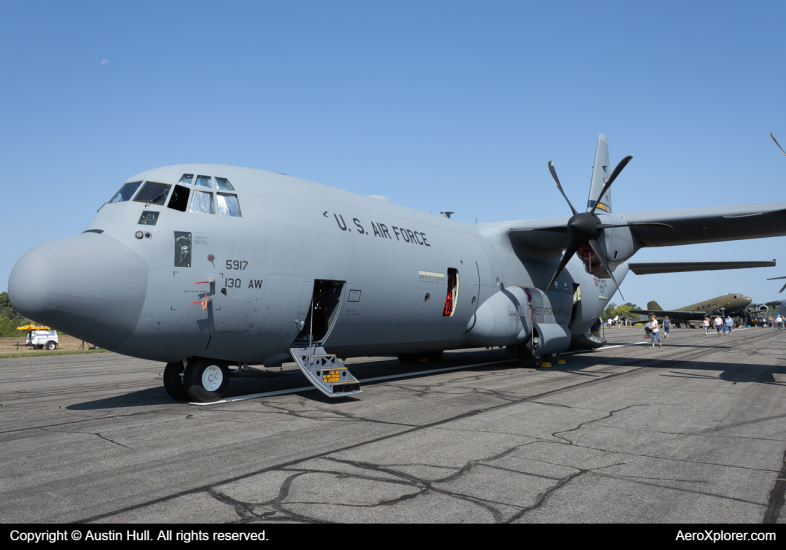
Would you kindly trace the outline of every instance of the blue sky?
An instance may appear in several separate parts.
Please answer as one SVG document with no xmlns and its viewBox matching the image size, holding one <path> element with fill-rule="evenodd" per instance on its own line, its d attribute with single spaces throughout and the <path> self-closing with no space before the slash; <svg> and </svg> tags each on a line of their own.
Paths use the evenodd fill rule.
<svg viewBox="0 0 786 550">
<path fill-rule="evenodd" d="M 27 0 L 0 2 L 0 156 L 5 178 L 2 193 L 7 232 L 0 257 L 0 291 L 5 289 L 12 266 L 25 251 L 45 241 L 78 234 L 127 177 L 149 168 L 188 162 L 227 163 L 282 172 L 355 192 L 388 196 L 392 202 L 425 211 L 453 210 L 458 220 L 483 222 L 569 215 L 570 210 L 549 177 L 546 164 L 551 159 L 574 206 L 586 199 L 598 133 L 608 136 L 612 165 L 628 154 L 635 157 L 612 187 L 615 212 L 786 201 L 786 159 L 768 138 L 771 131 L 786 146 L 785 2 L 588 2 L 332 1 L 220 2 L 40 2 Z M 777 298 L 781 283 L 764 279 L 786 274 L 785 238 L 642 250 L 635 259 L 778 259 L 779 268 L 650 276 L 628 275 L 621 287 L 626 299 L 642 306 L 654 299 L 669 309 L 728 292 L 744 292 L 760 302 Z"/>
</svg>

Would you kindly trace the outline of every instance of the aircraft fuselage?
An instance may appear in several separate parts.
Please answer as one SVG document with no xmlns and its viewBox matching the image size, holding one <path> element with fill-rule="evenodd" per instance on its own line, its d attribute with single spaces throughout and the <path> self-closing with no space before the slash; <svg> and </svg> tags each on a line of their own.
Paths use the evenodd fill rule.
<svg viewBox="0 0 786 550">
<path fill-rule="evenodd" d="M 239 363 L 274 365 L 288 358 L 291 345 L 306 334 L 317 335 L 327 350 L 341 357 L 421 352 L 484 345 L 471 335 L 477 310 L 495 294 L 517 287 L 534 289 L 547 283 L 562 255 L 537 253 L 534 261 L 522 261 L 496 224 L 468 224 L 283 175 L 253 169 L 215 165 L 181 165 L 148 171 L 127 180 L 170 183 L 165 199 L 146 203 L 130 200 L 105 204 L 81 235 L 47 243 L 28 252 L 15 267 L 8 285 L 13 303 L 24 315 L 103 347 L 135 357 L 171 362 L 197 356 Z M 570 327 L 571 335 L 584 334 L 616 290 L 611 280 L 595 278 L 575 257 L 550 291 L 551 300 L 527 313 L 526 303 L 509 315 L 522 317 L 535 314 Z M 184 173 L 225 178 L 231 182 L 241 215 L 221 215 L 171 208 L 174 187 Z M 493 340 L 493 346 L 521 343 L 525 330 Z M 619 282 L 628 271 L 624 263 L 614 271 Z M 573 307 L 576 285 L 580 285 L 581 302 Z M 190 186 L 191 201 L 195 203 L 197 187 Z M 223 200 L 213 184 L 213 200 Z"/>
</svg>

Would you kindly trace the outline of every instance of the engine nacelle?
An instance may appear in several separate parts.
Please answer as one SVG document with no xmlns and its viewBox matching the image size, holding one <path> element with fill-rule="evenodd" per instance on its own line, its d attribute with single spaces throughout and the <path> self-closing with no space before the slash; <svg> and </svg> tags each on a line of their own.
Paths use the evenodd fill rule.
<svg viewBox="0 0 786 550">
<path fill-rule="evenodd" d="M 546 293 L 538 289 L 514 286 L 502 289 L 480 305 L 469 323 L 464 338 L 470 343 L 488 346 L 503 346 L 520 344 L 528 340 L 534 331 L 535 339 L 533 345 L 537 356 L 566 350 L 570 344 L 571 336 L 568 328 L 573 302 L 572 294 L 553 290 Z"/>
</svg>

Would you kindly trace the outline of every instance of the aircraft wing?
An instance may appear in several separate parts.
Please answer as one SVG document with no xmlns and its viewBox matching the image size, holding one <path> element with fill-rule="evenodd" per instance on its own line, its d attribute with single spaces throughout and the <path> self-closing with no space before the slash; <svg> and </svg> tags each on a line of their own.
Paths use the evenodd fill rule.
<svg viewBox="0 0 786 550">
<path fill-rule="evenodd" d="M 637 275 L 656 274 L 686 272 L 714 270 L 722 270 L 763 267 L 772 267 L 776 265 L 775 259 L 771 261 L 660 261 L 638 262 L 628 262 L 629 269 Z"/>
<path fill-rule="evenodd" d="M 645 315 L 649 316 L 654 315 L 660 318 L 667 316 L 673 321 L 680 322 L 695 320 L 702 320 L 705 316 L 713 314 L 712 311 L 701 311 L 701 312 L 670 310 L 630 310 L 631 314 Z"/>
<path fill-rule="evenodd" d="M 567 224 L 570 217 L 560 217 L 558 218 L 550 218 L 520 221 L 506 224 L 511 241 L 515 245 L 522 245 L 537 250 L 560 251 L 566 249 L 571 242 L 571 238 L 567 231 Z"/>
<path fill-rule="evenodd" d="M 643 246 L 651 247 L 670 246 L 781 236 L 786 235 L 786 202 L 757 204 L 629 213 L 619 214 L 627 223 L 664 223 L 672 226 L 674 230 L 665 230 L 661 227 L 643 226 L 631 226 L 631 230 Z"/>
</svg>

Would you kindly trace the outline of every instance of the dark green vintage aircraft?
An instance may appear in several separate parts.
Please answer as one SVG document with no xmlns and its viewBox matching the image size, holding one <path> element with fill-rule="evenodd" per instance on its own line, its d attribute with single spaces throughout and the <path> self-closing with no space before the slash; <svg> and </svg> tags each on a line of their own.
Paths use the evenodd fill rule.
<svg viewBox="0 0 786 550">
<path fill-rule="evenodd" d="M 656 301 L 648 302 L 646 310 L 631 310 L 631 313 L 650 316 L 655 315 L 658 319 L 668 316 L 673 323 L 687 323 L 691 321 L 703 321 L 704 316 L 713 315 L 729 315 L 733 316 L 740 315 L 747 305 L 751 303 L 752 299 L 740 293 L 732 293 L 693 304 L 673 310 L 663 310 Z"/>
</svg>

